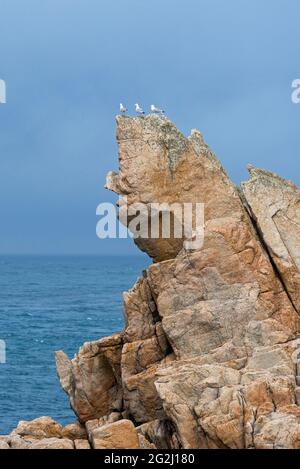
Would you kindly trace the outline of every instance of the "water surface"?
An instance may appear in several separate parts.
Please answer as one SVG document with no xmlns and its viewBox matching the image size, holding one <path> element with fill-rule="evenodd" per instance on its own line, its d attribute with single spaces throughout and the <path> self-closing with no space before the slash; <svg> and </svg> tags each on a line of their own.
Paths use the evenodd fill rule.
<svg viewBox="0 0 300 469">
<path fill-rule="evenodd" d="M 14 428 L 19 420 L 28 420 L 44 415 L 48 415 L 64 424 L 74 421 L 74 415 L 69 406 L 67 397 L 61 389 L 56 375 L 54 355 L 55 350 L 63 349 L 71 358 L 84 341 L 95 340 L 121 330 L 123 326 L 122 292 L 131 287 L 146 265 L 145 258 L 141 257 L 45 256 L 1 256 L 0 261 L 0 338 L 6 342 L 6 364 L 0 364 L 0 434 L 7 434 Z"/>
</svg>

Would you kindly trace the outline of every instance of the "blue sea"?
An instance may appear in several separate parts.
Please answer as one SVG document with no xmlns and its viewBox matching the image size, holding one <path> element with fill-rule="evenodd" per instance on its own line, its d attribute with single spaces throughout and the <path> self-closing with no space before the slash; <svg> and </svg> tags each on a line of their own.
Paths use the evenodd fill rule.
<svg viewBox="0 0 300 469">
<path fill-rule="evenodd" d="M 123 326 L 123 315 L 122 292 L 130 288 L 147 264 L 144 257 L 50 256 L 2 256 L 0 260 L 0 339 L 6 342 L 6 364 L 0 364 L 0 434 L 7 434 L 16 426 L 19 420 L 30 420 L 43 415 L 49 415 L 64 425 L 75 420 L 75 416 L 69 406 L 68 398 L 61 389 L 56 373 L 54 354 L 56 350 L 63 350 L 72 358 L 84 341 L 95 340 L 121 330 Z"/>
</svg>

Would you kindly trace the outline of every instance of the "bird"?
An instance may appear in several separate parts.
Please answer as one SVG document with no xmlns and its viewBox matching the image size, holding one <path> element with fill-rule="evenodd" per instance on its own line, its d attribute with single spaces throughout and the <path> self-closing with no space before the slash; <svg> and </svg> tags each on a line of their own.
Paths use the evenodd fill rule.
<svg viewBox="0 0 300 469">
<path fill-rule="evenodd" d="M 135 105 L 135 109 L 136 113 L 141 114 L 139 115 L 145 114 L 145 113 L 141 107 L 139 106 L 140 105 L 136 103 Z"/>
<path fill-rule="evenodd" d="M 125 115 L 127 111 L 127 109 L 121 102 L 120 104 L 120 112 Z"/>
<path fill-rule="evenodd" d="M 161 114 L 165 113 L 165 111 L 156 107 L 155 105 L 151 104 L 151 111 L 152 113 Z"/>
</svg>

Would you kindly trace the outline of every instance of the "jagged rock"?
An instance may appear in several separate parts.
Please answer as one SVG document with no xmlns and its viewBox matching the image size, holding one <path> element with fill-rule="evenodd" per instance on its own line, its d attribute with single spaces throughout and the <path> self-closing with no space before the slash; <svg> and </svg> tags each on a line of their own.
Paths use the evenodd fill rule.
<svg viewBox="0 0 300 469">
<path fill-rule="evenodd" d="M 110 415 L 102 417 L 99 419 L 94 419 L 86 422 L 85 425 L 86 431 L 88 435 L 89 438 L 91 438 L 92 431 L 96 428 L 109 424 L 116 422 L 122 419 L 122 415 L 120 413 L 116 412 L 112 412 Z"/>
<path fill-rule="evenodd" d="M 9 439 L 9 444 L 12 450 L 13 449 L 29 449 L 32 442 L 36 442 L 39 440 L 35 439 L 28 439 L 26 440 L 16 434 L 11 434 L 10 438 Z"/>
<path fill-rule="evenodd" d="M 10 449 L 10 447 L 7 442 L 3 441 L 0 440 L 0 450 Z"/>
<path fill-rule="evenodd" d="M 50 417 L 41 417 L 30 421 L 20 421 L 18 425 L 8 437 L 6 437 L 6 444 L 9 444 L 12 449 L 74 449 L 74 445 L 70 439 L 66 438 L 67 434 L 75 436 L 76 433 L 79 434 L 80 424 L 72 424 L 64 428 Z M 86 437 L 85 429 L 83 429 L 85 436 Z M 80 433 L 82 435 L 82 428 Z"/>
<path fill-rule="evenodd" d="M 66 438 L 52 437 L 44 438 L 36 437 L 32 437 L 28 435 L 21 436 L 13 432 L 9 438 L 8 443 L 0 442 L 0 445 L 6 445 L 12 449 L 70 449 L 74 449 L 74 444 L 72 440 Z"/>
<path fill-rule="evenodd" d="M 91 433 L 91 439 L 92 445 L 94 449 L 139 449 L 139 442 L 138 435 L 134 426 L 132 422 L 128 420 L 120 420 L 120 421 L 110 424 L 95 428 Z"/>
<path fill-rule="evenodd" d="M 300 314 L 300 252 L 299 248 L 300 230 L 300 190 L 291 182 L 285 180 L 273 173 L 255 168 L 249 164 L 250 180 L 242 184 L 243 192 L 248 205 L 272 259 L 278 270 L 281 279 L 296 309 Z"/>
<path fill-rule="evenodd" d="M 142 434 L 138 434 L 139 446 L 140 449 L 157 449 L 155 445 L 154 444 L 149 442 Z"/>
<path fill-rule="evenodd" d="M 62 384 L 80 421 L 85 422 L 90 441 L 95 448 L 141 447 L 172 448 L 299 448 L 300 370 L 298 363 L 300 356 L 299 273 L 300 232 L 297 226 L 299 215 L 299 191 L 294 185 L 264 171 L 251 169 L 251 180 L 243 185 L 243 193 L 234 186 L 198 131 L 185 138 L 168 119 L 153 115 L 142 118 L 117 117 L 117 139 L 119 147 L 119 173 L 109 173 L 106 186 L 123 197 L 119 203 L 121 216 L 124 212 L 126 195 L 129 209 L 137 203 L 146 203 L 148 220 L 151 203 L 204 203 L 204 245 L 188 250 L 183 238 L 135 239 L 136 244 L 155 260 L 130 291 L 124 294 L 125 329 L 123 334 L 85 345 L 71 362 L 61 351 L 57 356 L 58 372 Z M 132 442 L 124 441 L 122 426 L 127 426 Z M 112 415 L 116 416 L 117 422 L 108 424 Z"/>
<path fill-rule="evenodd" d="M 18 435 L 23 438 L 34 438 L 39 439 L 50 438 L 54 437 L 61 438 L 62 436 L 62 426 L 49 417 L 41 417 L 30 421 L 20 421 L 17 427 L 13 432 L 14 435 Z"/>
<path fill-rule="evenodd" d="M 156 391 L 155 384 L 156 373 L 160 365 L 155 365 L 148 368 L 147 370 L 124 379 L 124 386 L 123 393 L 125 413 L 127 418 L 132 418 L 136 423 L 141 423 L 158 418 L 163 418 L 164 414 L 162 402 Z"/>
<path fill-rule="evenodd" d="M 74 445 L 73 441 L 67 439 L 51 438 L 45 438 L 47 439 L 42 439 L 38 440 L 30 445 L 28 449 L 38 450 L 39 449 L 44 449 L 48 450 L 52 449 L 67 450 L 74 449 Z"/>
<path fill-rule="evenodd" d="M 79 422 L 75 422 L 66 426 L 62 429 L 62 437 L 67 439 L 74 440 L 83 440 L 87 438 L 87 433 L 85 428 L 84 425 L 80 424 Z"/>
<path fill-rule="evenodd" d="M 74 441 L 75 449 L 80 450 L 92 449 L 91 448 L 89 442 L 87 439 L 75 439 Z"/>
<path fill-rule="evenodd" d="M 238 384 L 240 379 L 240 375 L 239 371 L 220 366 L 206 365 L 200 366 L 191 362 L 183 363 L 178 362 L 174 367 L 167 368 L 161 372 L 161 377 L 156 381 L 156 386 L 161 397 L 164 403 L 164 408 L 168 417 L 173 423 L 176 429 L 177 436 L 180 443 L 184 448 L 208 448 L 206 435 L 195 417 L 196 412 L 195 410 L 203 398 L 209 402 L 217 397 L 219 389 L 226 385 L 231 386 Z"/>
<path fill-rule="evenodd" d="M 85 422 L 94 418 L 98 418 L 106 415 L 113 411 L 117 411 L 121 409 L 122 401 L 122 394 L 120 382 L 120 362 L 122 347 L 122 334 L 116 334 L 114 336 L 89 343 L 84 344 L 75 358 L 71 360 L 61 351 L 56 353 L 57 371 L 63 388 L 69 395 L 72 408 L 81 422 Z"/>
<path fill-rule="evenodd" d="M 124 337 L 124 342 L 132 342 L 149 338 L 154 336 L 155 332 L 155 325 L 159 318 L 156 308 L 156 304 L 152 297 L 150 289 L 147 280 L 144 278 L 140 278 L 136 283 L 132 289 L 123 294 L 124 302 L 124 309 L 126 325 Z"/>
<path fill-rule="evenodd" d="M 163 449 L 178 448 L 178 445 L 172 446 L 172 436 L 174 433 L 174 429 L 170 421 L 166 420 L 159 420 L 157 419 L 152 421 L 145 423 L 136 428 L 139 436 L 143 436 L 150 444 L 157 448 Z"/>
<path fill-rule="evenodd" d="M 128 204 L 133 204 L 141 201 L 146 204 L 154 200 L 159 202 L 162 198 L 155 198 L 154 192 L 159 185 L 162 192 L 161 197 L 165 196 L 167 186 L 169 192 L 172 181 L 172 169 L 178 159 L 187 153 L 188 149 L 187 141 L 174 125 L 153 116 L 152 118 L 146 118 L 141 121 L 137 119 L 126 119 L 118 118 L 117 139 L 119 147 L 119 163 L 120 169 L 118 174 L 109 172 L 106 183 L 107 188 L 116 192 L 121 195 L 129 195 Z M 135 241 L 140 248 L 146 251 L 157 260 L 161 260 L 179 252 L 182 246 L 182 239 L 165 239 L 161 238 L 153 243 L 151 239 L 136 239 Z M 138 159 L 138 166 L 134 163 Z"/>
<path fill-rule="evenodd" d="M 93 419 L 86 422 L 85 425 L 89 440 L 91 439 L 92 431 L 100 426 L 104 425 L 103 424 L 101 420 L 99 422 L 99 419 Z"/>
<path fill-rule="evenodd" d="M 164 129 L 173 125 L 163 119 L 150 117 L 145 119 L 118 120 L 118 133 L 120 172 L 114 178 L 114 189 L 121 195 L 126 194 L 130 203 L 168 202 L 185 201 L 202 202 L 205 206 L 205 236 L 203 249 L 193 252 L 161 249 L 160 240 L 151 240 L 146 245 L 142 239 L 139 246 L 156 260 L 165 261 L 152 265 L 146 272 L 147 287 L 152 293 L 148 296 L 155 304 L 154 311 L 161 321 L 161 326 L 178 360 L 165 371 L 160 369 L 155 372 L 167 376 L 169 392 L 159 379 L 156 384 L 165 412 L 176 428 L 179 442 L 184 447 L 243 447 L 244 432 L 242 428 L 234 435 L 220 439 L 203 428 L 195 416 L 195 409 L 200 409 L 200 389 L 193 399 L 195 384 L 190 388 L 186 383 L 191 379 L 201 383 L 212 401 L 212 393 L 202 374 L 204 364 L 212 364 L 212 371 L 217 377 L 216 366 L 223 363 L 220 374 L 237 373 L 247 365 L 249 356 L 253 356 L 251 372 L 248 364 L 246 375 L 260 374 L 261 363 L 257 361 L 260 355 L 265 358 L 264 366 L 269 367 L 274 374 L 293 367 L 291 356 L 281 358 L 285 354 L 279 345 L 299 337 L 299 319 L 250 220 L 240 195 L 198 133 L 193 132 L 191 137 L 183 142 L 183 137 L 172 130 L 172 148 L 180 149 L 175 158 L 163 152 L 158 142 L 165 144 Z M 276 352 L 259 351 L 259 347 L 270 347 L 278 345 Z M 137 399 L 130 396 L 127 400 L 136 408 Z M 222 389 L 227 387 L 222 381 L 215 386 Z M 188 198 L 184 187 L 189 177 Z M 207 419 L 204 412 L 202 417 L 204 427 Z M 221 414 L 220 419 L 226 425 L 226 419 Z M 185 360 L 184 364 L 176 364 L 181 360 Z M 232 395 L 232 407 L 236 406 Z M 181 396 L 184 388 L 185 399 Z M 274 354 L 276 366 L 272 362 Z M 151 308 L 143 307 L 146 312 Z M 172 183 L 168 180 L 171 174 Z"/>
<path fill-rule="evenodd" d="M 122 370 L 123 390 L 124 408 L 127 415 L 133 418 L 135 422 L 140 423 L 164 416 L 162 405 L 154 385 L 157 370 L 161 363 L 168 353 L 169 347 L 164 334 L 157 324 L 154 330 L 156 334 L 151 338 L 125 344 L 122 351 L 121 366 Z"/>
<path fill-rule="evenodd" d="M 119 148 L 119 173 L 114 175 L 112 184 L 112 172 L 107 179 L 106 187 L 127 198 L 127 203 L 129 207 L 137 203 L 142 203 L 146 205 L 150 203 L 179 203 L 200 202 L 206 205 L 206 219 L 216 219 L 233 211 L 229 209 L 239 203 L 239 197 L 233 185 L 229 180 L 218 161 L 205 143 L 200 132 L 194 130 L 189 138 L 185 138 L 172 122 L 158 116 L 150 115 L 143 119 L 136 118 L 128 119 L 117 117 L 117 140 Z M 179 253 L 183 244 L 183 239 L 166 238 L 160 237 L 156 239 L 135 239 L 136 244 L 156 261 L 160 261 L 173 258 Z M 216 188 L 218 188 L 218 197 L 214 197 Z"/>
<path fill-rule="evenodd" d="M 280 412 L 273 412 L 262 418 L 258 421 L 254 438 L 255 447 L 258 449 L 300 449 L 300 419 L 299 415 L 288 415 L 285 413 L 281 414 Z"/>
</svg>

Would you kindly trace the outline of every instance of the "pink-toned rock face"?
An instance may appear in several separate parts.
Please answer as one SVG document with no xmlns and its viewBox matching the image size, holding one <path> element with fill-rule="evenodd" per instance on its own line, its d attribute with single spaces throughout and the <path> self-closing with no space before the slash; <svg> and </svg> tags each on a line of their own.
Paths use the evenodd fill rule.
<svg viewBox="0 0 300 469">
<path fill-rule="evenodd" d="M 127 198 L 128 206 L 137 203 L 204 203 L 205 215 L 204 244 L 196 250 L 186 251 L 182 239 L 136 239 L 137 245 L 155 260 L 124 298 L 126 326 L 122 334 L 84 345 L 72 362 L 61 352 L 57 355 L 58 372 L 63 386 L 79 419 L 86 424 L 87 432 L 95 447 L 123 447 L 122 433 L 117 432 L 120 442 L 114 444 L 112 434 L 131 420 L 137 427 L 138 438 L 134 444 L 142 447 L 179 448 L 300 448 L 300 374 L 297 363 L 300 344 L 299 293 L 300 242 L 299 191 L 294 185 L 264 171 L 251 169 L 251 180 L 243 185 L 243 193 L 234 186 L 197 130 L 186 139 L 168 119 L 157 116 L 139 118 L 117 117 L 117 138 L 119 149 L 119 172 L 108 174 L 107 187 Z"/>
<path fill-rule="evenodd" d="M 87 433 L 84 425 L 83 425 L 78 422 L 70 424 L 69 424 L 65 426 L 62 430 L 62 437 L 65 438 L 72 440 L 85 440 L 87 437 Z"/>
<path fill-rule="evenodd" d="M 109 173 L 107 179 L 106 187 L 127 198 L 127 203 L 129 207 L 136 203 L 150 204 L 157 203 L 181 204 L 188 203 L 205 203 L 205 217 L 207 221 L 222 218 L 229 216 L 238 222 L 240 201 L 237 190 L 230 181 L 216 158 L 204 141 L 200 132 L 194 130 L 189 138 L 185 138 L 172 122 L 159 116 L 151 115 L 144 118 L 137 118 L 117 117 L 117 140 L 119 148 L 119 174 Z M 176 257 L 182 247 L 183 239 L 161 239 L 135 239 L 136 244 L 156 261 L 160 261 Z"/>
<path fill-rule="evenodd" d="M 74 449 L 74 445 L 73 441 L 66 439 L 53 438 L 49 438 L 47 439 L 43 439 L 35 441 L 37 442 L 32 442 L 28 449 L 44 449 L 48 450 L 52 449 L 67 450 L 72 450 Z"/>
<path fill-rule="evenodd" d="M 139 442 L 138 435 L 134 426 L 132 422 L 124 419 L 117 422 L 98 427 L 93 430 L 91 437 L 92 445 L 94 449 L 139 449 Z"/>
<path fill-rule="evenodd" d="M 89 441 L 85 439 L 78 439 L 74 440 L 75 449 L 80 450 L 82 450 L 91 449 Z"/>
<path fill-rule="evenodd" d="M 18 435 L 22 437 L 30 437 L 39 439 L 46 438 L 56 437 L 58 438 L 62 437 L 62 426 L 49 417 L 41 417 L 31 421 L 20 421 L 17 427 L 14 431 L 14 434 Z"/>
<path fill-rule="evenodd" d="M 10 449 L 9 445 L 5 441 L 1 441 L 0 439 L 0 450 L 5 449 Z"/>
<path fill-rule="evenodd" d="M 300 251 L 299 247 L 300 231 L 300 190 L 292 183 L 283 179 L 272 173 L 249 166 L 250 180 L 242 184 L 243 192 L 247 202 L 271 257 L 278 270 L 281 279 L 296 309 L 300 314 Z"/>
<path fill-rule="evenodd" d="M 62 352 L 58 352 L 56 355 L 57 370 L 63 389 L 70 395 L 71 405 L 75 412 L 81 422 L 85 422 L 94 418 L 99 418 L 106 415 L 115 410 L 121 410 L 122 400 L 120 365 L 122 346 L 122 335 L 116 334 L 115 336 L 90 343 L 84 344 L 79 353 L 72 361 Z"/>
</svg>

